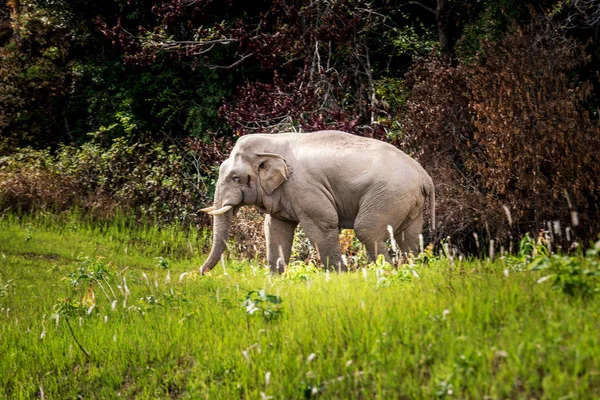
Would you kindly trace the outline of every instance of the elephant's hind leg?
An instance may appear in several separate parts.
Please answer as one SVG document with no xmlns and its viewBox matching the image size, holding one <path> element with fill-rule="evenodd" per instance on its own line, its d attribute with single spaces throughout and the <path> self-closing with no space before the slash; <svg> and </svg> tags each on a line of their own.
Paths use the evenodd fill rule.
<svg viewBox="0 0 600 400">
<path fill-rule="evenodd" d="M 346 271 L 347 267 L 342 258 L 339 237 L 339 231 L 337 225 L 328 225 L 320 221 L 318 223 L 312 220 L 302 220 L 301 225 L 307 236 L 315 247 L 319 255 L 320 260 L 327 269 Z"/>
<path fill-rule="evenodd" d="M 388 229 L 388 223 L 393 223 L 392 221 L 388 221 L 384 218 L 375 216 L 369 212 L 361 212 L 357 217 L 355 221 L 354 228 L 356 236 L 365 246 L 367 251 L 368 257 L 370 262 L 374 262 L 379 255 L 384 255 L 386 261 L 391 262 L 389 251 L 386 242 L 390 237 Z"/>
<path fill-rule="evenodd" d="M 394 236 L 400 251 L 404 258 L 409 252 L 411 252 L 416 255 L 419 251 L 419 235 L 422 233 L 423 217 L 422 211 L 414 220 L 408 222 L 406 226 L 402 226 L 396 230 Z"/>
<path fill-rule="evenodd" d="M 369 262 L 375 262 L 380 254 L 384 255 L 386 261 L 391 263 L 391 260 L 388 249 L 386 243 L 382 240 L 371 242 L 360 240 L 365 245 L 368 256 Z"/>
<path fill-rule="evenodd" d="M 267 251 L 267 258 L 270 269 L 274 273 L 282 273 L 290 258 L 295 229 L 298 224 L 297 222 L 287 221 L 277 219 L 267 214 L 264 221 L 264 227 Z"/>
</svg>

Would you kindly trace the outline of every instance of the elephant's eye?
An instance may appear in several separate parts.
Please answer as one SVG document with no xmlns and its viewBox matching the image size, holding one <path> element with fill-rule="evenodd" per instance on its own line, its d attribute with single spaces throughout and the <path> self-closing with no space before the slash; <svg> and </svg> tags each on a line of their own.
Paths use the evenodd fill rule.
<svg viewBox="0 0 600 400">
<path fill-rule="evenodd" d="M 239 183 L 240 183 L 240 178 L 238 176 L 234 176 L 232 179 L 234 182 Z"/>
</svg>

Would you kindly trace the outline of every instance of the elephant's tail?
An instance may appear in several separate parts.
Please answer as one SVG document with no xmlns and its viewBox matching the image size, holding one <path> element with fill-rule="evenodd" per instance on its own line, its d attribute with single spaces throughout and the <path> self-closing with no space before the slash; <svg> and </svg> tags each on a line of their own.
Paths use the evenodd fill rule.
<svg viewBox="0 0 600 400">
<path fill-rule="evenodd" d="M 430 176 L 427 175 L 426 183 L 423 188 L 424 195 L 429 198 L 430 212 L 430 231 L 432 238 L 434 235 L 436 230 L 435 211 L 435 187 L 433 181 Z"/>
</svg>

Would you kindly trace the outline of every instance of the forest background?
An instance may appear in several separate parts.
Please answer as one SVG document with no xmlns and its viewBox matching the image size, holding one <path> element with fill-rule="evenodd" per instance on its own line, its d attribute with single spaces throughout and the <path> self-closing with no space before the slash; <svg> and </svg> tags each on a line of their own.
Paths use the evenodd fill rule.
<svg viewBox="0 0 600 400">
<path fill-rule="evenodd" d="M 509 250 L 527 231 L 536 236 L 542 230 L 558 244 L 595 240 L 600 229 L 600 80 L 600 0 L 409 0 L 277 0 L 273 1 L 155 0 L 1 0 L 0 5 L 0 206 L 3 211 L 61 213 L 76 209 L 95 219 L 109 219 L 120 213 L 161 225 L 174 224 L 205 226 L 210 222 L 197 213 L 199 207 L 210 204 L 219 166 L 238 136 L 260 132 L 306 131 L 338 129 L 392 143 L 420 161 L 436 181 L 438 226 L 436 240 L 449 236 L 462 251 L 475 251 L 481 240 L 493 241 Z M 260 223 L 256 211 L 246 210 L 233 230 L 250 256 L 262 245 Z"/>
</svg>

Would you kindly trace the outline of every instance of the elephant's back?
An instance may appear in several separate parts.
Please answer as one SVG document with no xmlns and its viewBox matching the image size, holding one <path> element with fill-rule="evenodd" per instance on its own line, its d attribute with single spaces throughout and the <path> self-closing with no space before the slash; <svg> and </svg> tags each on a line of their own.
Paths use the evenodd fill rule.
<svg viewBox="0 0 600 400">
<path fill-rule="evenodd" d="M 296 136 L 307 135 L 303 138 L 297 136 L 297 145 L 302 148 L 300 152 L 308 155 L 323 165 L 331 165 L 355 173 L 366 170 L 380 169 L 391 170 L 412 170 L 416 172 L 421 170 L 421 165 L 401 150 L 388 143 L 375 139 L 363 137 L 339 131 L 319 131 L 311 133 L 301 134 Z"/>
<path fill-rule="evenodd" d="M 399 149 L 385 142 L 375 139 L 363 137 L 340 131 L 326 130 L 306 133 L 257 134 L 245 136 L 245 141 L 249 144 L 255 141 L 261 144 L 260 150 L 282 154 L 295 170 L 301 174 L 300 170 L 306 170 L 308 177 L 312 178 L 319 177 L 336 181 L 354 182 L 359 186 L 367 185 L 375 180 L 381 179 L 389 182 L 416 179 L 425 172 L 420 164 Z"/>
</svg>

